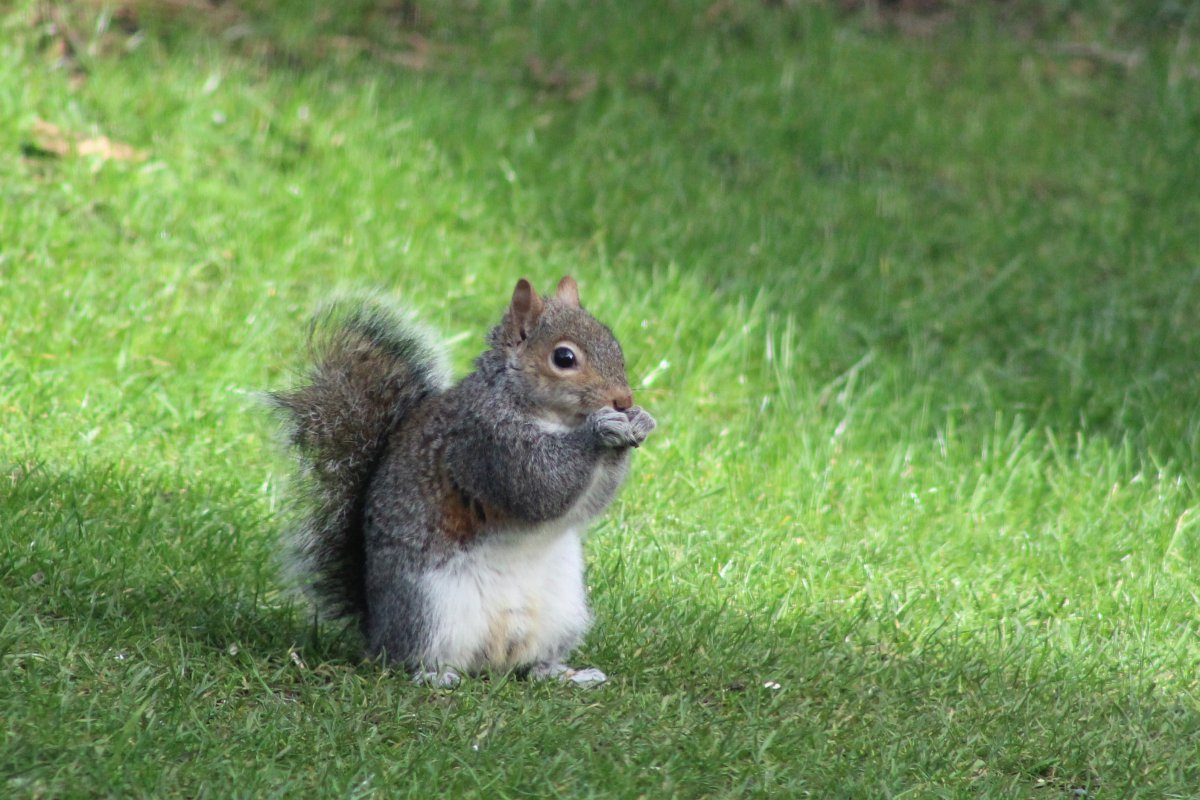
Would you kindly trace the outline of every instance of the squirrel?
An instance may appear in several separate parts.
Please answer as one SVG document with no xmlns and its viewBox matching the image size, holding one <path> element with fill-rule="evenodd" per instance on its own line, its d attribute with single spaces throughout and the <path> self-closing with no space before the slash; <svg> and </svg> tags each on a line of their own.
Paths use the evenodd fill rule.
<svg viewBox="0 0 1200 800">
<path fill-rule="evenodd" d="M 438 345 L 412 322 L 378 301 L 336 305 L 315 317 L 309 338 L 311 365 L 301 386 L 269 395 L 284 419 L 288 442 L 298 454 L 308 502 L 302 521 L 288 535 L 294 566 L 322 615 L 354 619 L 364 635 L 366 657 L 404 665 L 417 682 L 451 688 L 466 675 L 497 670 L 594 686 L 607 678 L 599 669 L 570 669 L 563 661 L 581 641 L 592 620 L 585 589 L 582 533 L 607 508 L 627 474 L 631 449 L 640 446 L 656 425 L 650 414 L 634 404 L 621 349 L 612 331 L 581 307 L 577 282 L 567 275 L 551 297 L 541 298 L 526 279 L 519 280 L 500 323 L 492 328 L 473 372 L 452 387 Z"/>
</svg>

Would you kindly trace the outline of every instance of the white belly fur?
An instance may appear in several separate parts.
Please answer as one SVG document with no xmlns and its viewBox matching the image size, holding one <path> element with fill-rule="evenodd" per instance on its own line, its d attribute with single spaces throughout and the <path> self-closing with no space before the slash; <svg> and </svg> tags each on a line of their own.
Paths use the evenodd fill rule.
<svg viewBox="0 0 1200 800">
<path fill-rule="evenodd" d="M 433 634 L 422 665 L 427 669 L 453 668 L 473 672 L 488 668 L 512 668 L 560 658 L 579 642 L 591 621 L 585 594 L 581 525 L 544 525 L 532 531 L 490 535 L 425 577 L 426 598 L 430 609 Z"/>
</svg>

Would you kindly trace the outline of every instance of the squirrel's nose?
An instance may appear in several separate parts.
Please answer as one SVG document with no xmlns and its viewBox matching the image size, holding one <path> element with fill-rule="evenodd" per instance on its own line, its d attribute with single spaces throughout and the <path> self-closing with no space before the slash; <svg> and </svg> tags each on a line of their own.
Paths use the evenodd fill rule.
<svg viewBox="0 0 1200 800">
<path fill-rule="evenodd" d="M 613 402 L 613 407 L 618 411 L 624 412 L 631 408 L 633 404 L 633 396 L 631 391 L 627 390 L 625 392 L 614 397 Z"/>
</svg>

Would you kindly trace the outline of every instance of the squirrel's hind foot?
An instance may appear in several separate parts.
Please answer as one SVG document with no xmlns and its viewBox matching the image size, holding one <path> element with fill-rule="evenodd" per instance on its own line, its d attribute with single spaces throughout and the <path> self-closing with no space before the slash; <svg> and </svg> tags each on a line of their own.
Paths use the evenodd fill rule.
<svg viewBox="0 0 1200 800">
<path fill-rule="evenodd" d="M 531 668 L 529 675 L 532 679 L 543 680 L 553 679 L 563 683 L 572 683 L 579 686 L 590 687 L 598 686 L 607 680 L 607 676 L 600 669 L 590 668 L 574 669 L 560 663 L 540 663 Z"/>
<path fill-rule="evenodd" d="M 540 663 L 529 669 L 528 677 L 538 680 L 556 680 L 564 684 L 568 683 L 589 688 L 603 684 L 607 679 L 606 674 L 597 668 L 588 668 L 574 669 L 560 663 Z M 442 689 L 455 689 L 461 684 L 462 676 L 453 669 L 443 669 L 439 671 L 431 670 L 417 670 L 412 677 L 413 683 L 419 686 Z"/>
<path fill-rule="evenodd" d="M 439 671 L 429 670 L 418 670 L 413 675 L 413 682 L 418 685 L 434 688 L 451 689 L 458 687 L 462 679 L 458 672 L 451 669 L 444 669 Z"/>
</svg>

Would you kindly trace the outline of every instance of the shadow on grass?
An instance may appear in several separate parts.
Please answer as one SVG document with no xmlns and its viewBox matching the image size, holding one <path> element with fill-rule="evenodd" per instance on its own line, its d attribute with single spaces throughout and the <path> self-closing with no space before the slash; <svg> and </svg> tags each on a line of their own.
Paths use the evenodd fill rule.
<svg viewBox="0 0 1200 800">
<path fill-rule="evenodd" d="M 600 736 L 650 764 L 689 754 L 705 764 L 721 764 L 721 782 L 753 775 L 763 789 L 763 764 L 776 763 L 775 781 L 803 775 L 808 784 L 862 788 L 956 785 L 1008 790 L 1041 788 L 1132 796 L 1195 786 L 1200 776 L 1193 745 L 1200 737 L 1200 715 L 1191 697 L 1155 685 L 1154 668 L 1104 652 L 1105 642 L 1083 642 L 1069 653 L 1038 635 L 968 635 L 939 629 L 913 642 L 863 608 L 798 614 L 770 621 L 765 613 L 715 607 L 656 587 L 630 586 L 635 598 L 607 589 L 596 598 L 600 620 L 582 656 L 611 673 L 611 684 L 596 695 L 604 712 L 591 718 Z M 305 691 L 282 672 L 297 656 L 332 682 L 340 675 L 377 673 L 379 666 L 357 663 L 355 642 L 328 624 L 315 638 L 297 606 L 281 600 L 272 549 L 276 523 L 246 487 L 92 466 L 66 471 L 12 468 L 0 513 L 10 523 L 0 545 L 0 601 L 7 620 L 0 643 L 11 669 L 29 655 L 86 663 L 133 654 L 152 670 L 174 673 L 187 663 L 180 697 L 218 673 L 227 685 L 255 686 L 251 676 L 264 680 L 265 692 Z M 466 682 L 462 696 L 522 703 L 502 681 Z"/>
<path fill-rule="evenodd" d="M 305 615 L 304 599 L 287 591 L 282 581 L 282 559 L 276 545 L 283 522 L 263 511 L 261 499 L 234 482 L 199 482 L 176 475 L 160 475 L 95 464 L 61 471 L 45 465 L 10 467 L 8 478 L 11 484 L 0 503 L 0 516 L 6 520 L 6 534 L 0 542 L 0 580 L 16 631 L 26 624 L 47 626 L 53 636 L 120 650 L 150 643 L 181 647 L 194 654 L 247 651 L 285 660 L 293 649 L 301 646 L 318 658 L 354 658 L 358 648 L 351 635 L 339 635 L 338 625 L 322 625 L 320 636 Z"/>
<path fill-rule="evenodd" d="M 639 690 L 664 693 L 663 707 L 686 706 L 720 729 L 738 731 L 717 749 L 727 758 L 763 759 L 762 746 L 783 763 L 802 758 L 845 796 L 873 796 L 882 790 L 917 792 L 955 786 L 1014 797 L 1038 788 L 1069 796 L 1163 796 L 1186 791 L 1200 778 L 1192 744 L 1200 733 L 1200 715 L 1190 693 L 1157 687 L 1152 676 L 1103 652 L 1105 643 L 1091 642 L 1070 653 L 1036 635 L 963 635 L 940 629 L 914 642 L 862 609 L 841 615 L 805 613 L 767 623 L 762 615 L 698 606 L 691 597 L 630 604 L 617 619 L 603 620 L 597 647 L 604 666 Z"/>
</svg>

